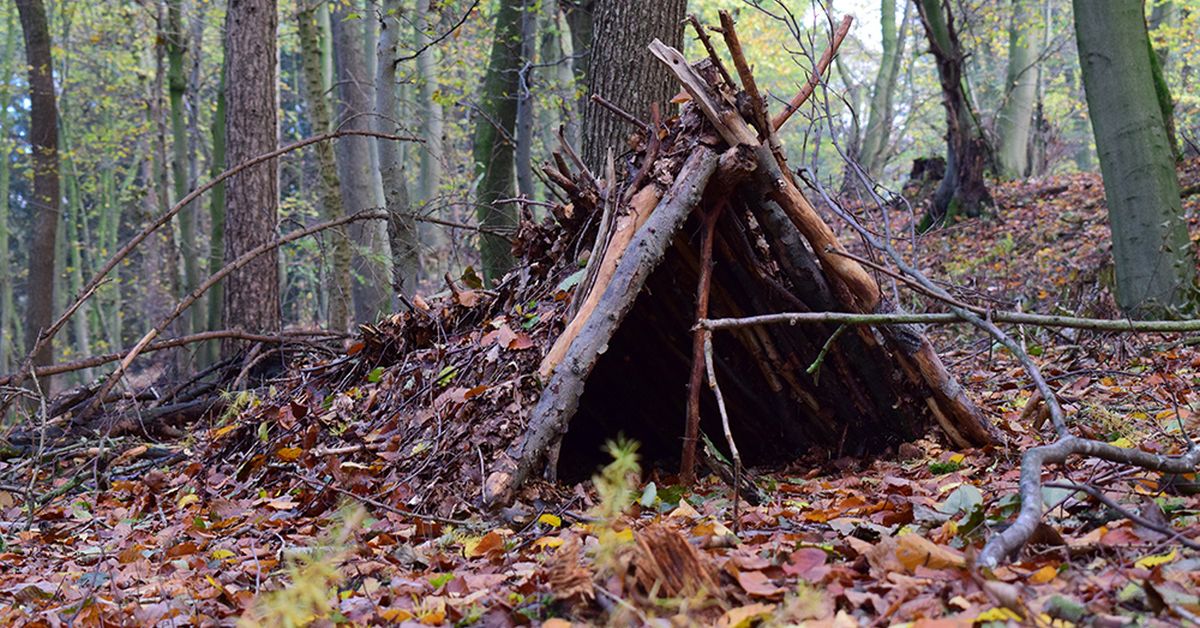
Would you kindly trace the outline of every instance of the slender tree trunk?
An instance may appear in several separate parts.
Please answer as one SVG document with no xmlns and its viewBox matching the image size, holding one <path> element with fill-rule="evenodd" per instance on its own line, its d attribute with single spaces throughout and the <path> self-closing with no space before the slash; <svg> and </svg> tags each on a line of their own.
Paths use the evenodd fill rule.
<svg viewBox="0 0 1200 628">
<path fill-rule="evenodd" d="M 1026 176 L 1028 165 L 1028 147 L 1037 83 L 1036 67 L 1040 50 L 1041 21 L 1033 0 L 1013 0 L 1009 32 L 1008 63 L 1003 104 L 997 115 L 998 147 L 996 157 L 998 173 L 1004 178 L 1014 179 Z"/>
<path fill-rule="evenodd" d="M 432 26 L 430 18 L 435 0 L 418 0 L 414 21 L 415 48 L 420 51 L 416 59 L 418 96 L 418 112 L 424 144 L 416 149 L 419 153 L 420 178 L 415 206 L 423 214 L 429 214 L 433 211 L 430 204 L 436 199 L 441 181 L 444 155 L 443 136 L 443 109 L 436 97 L 439 89 L 438 80 L 439 72 L 433 40 L 430 30 Z M 440 251 L 446 242 L 443 230 L 436 225 L 422 223 L 419 227 L 420 240 L 429 250 Z"/>
<path fill-rule="evenodd" d="M 964 55 L 956 31 L 949 0 L 917 0 L 917 7 L 937 66 L 947 120 L 947 161 L 946 174 L 934 195 L 931 210 L 922 226 L 927 227 L 934 221 L 955 219 L 961 216 L 976 216 L 986 213 L 994 204 L 984 179 L 988 160 L 988 148 L 972 110 L 963 72 Z"/>
<path fill-rule="evenodd" d="M 331 126 L 328 100 L 325 94 L 322 67 L 322 50 L 318 17 L 314 8 L 298 11 L 297 16 L 305 90 L 309 119 L 316 133 L 328 132 Z M 330 234 L 332 262 L 329 281 L 322 289 L 329 296 L 328 324 L 332 329 L 349 330 L 352 319 L 352 275 L 351 262 L 353 253 L 350 241 L 345 229 L 336 229 Z M 322 142 L 313 147 L 320 176 L 317 186 L 324 221 L 335 220 L 345 215 L 333 144 Z"/>
<path fill-rule="evenodd" d="M 576 110 L 573 51 L 570 36 L 558 2 L 543 1 L 539 30 L 540 35 L 539 60 L 541 67 L 536 74 L 552 97 L 555 106 L 543 108 L 538 116 L 544 148 L 556 146 L 556 132 L 560 124 L 565 126 L 565 138 L 577 138 L 579 133 L 579 116 Z"/>
<path fill-rule="evenodd" d="M 588 81 L 594 34 L 594 13 L 597 0 L 560 0 L 570 35 L 573 58 L 572 68 L 576 86 L 586 86 Z M 582 146 L 583 123 L 588 97 L 586 93 L 581 93 L 574 108 L 575 117 L 578 121 L 574 134 L 566 137 L 575 146 Z"/>
<path fill-rule="evenodd" d="M 78 175 L 72 162 L 70 145 L 67 140 L 68 136 L 64 128 L 60 134 L 60 142 L 64 158 L 62 163 L 66 205 L 66 210 L 63 216 L 63 239 L 66 250 L 66 294 L 76 295 L 80 293 L 84 284 L 82 248 L 85 244 L 79 233 L 79 226 L 85 220 L 78 182 Z M 86 356 L 91 354 L 91 337 L 89 326 L 91 304 L 85 302 L 71 320 L 73 340 L 71 353 Z M 92 378 L 92 369 L 85 369 L 79 372 L 79 377 L 84 383 Z"/>
<path fill-rule="evenodd" d="M 521 13 L 521 57 L 518 75 L 516 136 L 515 156 L 517 187 L 518 194 L 527 198 L 534 198 L 534 185 L 532 147 L 534 136 L 534 95 L 532 83 L 537 43 L 537 15 L 535 11 L 536 2 L 527 2 Z"/>
<path fill-rule="evenodd" d="M 363 23 L 366 18 L 353 16 L 346 6 L 337 5 L 331 17 L 336 81 L 338 128 L 368 130 L 372 128 L 370 117 L 375 107 L 372 85 L 374 77 L 367 74 L 363 51 L 364 34 Z M 386 249 L 386 226 L 371 222 L 350 227 L 351 235 L 357 246 L 352 265 L 355 277 L 352 289 L 356 321 L 373 320 L 389 306 L 390 279 Z M 334 147 L 343 205 L 348 213 L 383 206 L 382 188 L 375 185 L 376 174 L 372 168 L 371 145 L 366 137 L 341 137 Z"/>
<path fill-rule="evenodd" d="M 476 200 L 478 218 L 481 226 L 492 231 L 514 231 L 519 219 L 516 204 L 496 204 L 497 200 L 514 196 L 514 140 L 519 84 L 518 74 L 521 66 L 521 0 L 500 0 L 495 20 L 494 34 L 489 63 L 484 79 L 474 135 L 474 158 L 478 182 Z M 495 234 L 483 233 L 480 237 L 481 264 L 485 282 L 491 285 L 513 266 L 510 241 Z"/>
<path fill-rule="evenodd" d="M 587 82 L 589 99 L 585 101 L 581 153 L 584 161 L 593 172 L 602 172 L 607 152 L 611 147 L 617 154 L 626 152 L 628 136 L 635 130 L 629 124 L 590 99 L 590 94 L 600 95 L 640 119 L 648 121 L 652 102 L 666 107 L 670 99 L 678 90 L 678 85 L 668 70 L 650 55 L 646 47 L 656 38 L 676 49 L 682 48 L 683 23 L 687 10 L 687 0 L 661 0 L 654 2 L 639 0 L 601 0 L 596 5 L 592 43 Z"/>
<path fill-rule="evenodd" d="M 1195 251 L 1189 240 L 1187 227 L 1182 211 L 1175 164 L 1156 95 L 1147 35 L 1141 3 L 1116 1 L 1074 0 L 1073 4 L 1078 52 L 1105 188 L 1112 234 L 1118 304 L 1127 315 L 1138 316 L 1164 309 L 1185 307 L 1194 297 Z"/>
<path fill-rule="evenodd" d="M 26 313 L 26 327 L 29 345 L 36 342 L 40 331 L 46 328 L 52 321 L 56 268 L 55 247 L 60 204 L 57 123 L 57 104 L 52 69 L 51 44 L 46 15 L 42 0 L 16 0 L 24 37 L 30 94 L 31 118 L 29 137 L 32 149 L 33 195 L 33 225 L 29 251 L 28 305 Z M 48 365 L 53 359 L 52 343 L 48 343 L 34 358 L 34 366 Z M 42 382 L 43 390 L 49 392 L 49 382 Z"/>
<path fill-rule="evenodd" d="M 276 58 L 277 17 L 275 0 L 230 0 L 226 16 L 226 121 L 227 159 L 231 164 L 238 164 L 275 149 L 277 145 Z M 228 180 L 224 245 L 224 260 L 228 262 L 277 237 L 278 173 L 276 162 L 270 161 L 247 170 Z M 224 319 L 226 327 L 255 331 L 277 330 L 281 327 L 279 264 L 275 255 L 264 255 L 229 275 L 224 286 Z"/>
<path fill-rule="evenodd" d="M 189 171 L 188 138 L 185 119 L 184 100 L 187 90 L 187 79 L 184 71 L 185 35 L 183 27 L 182 0 L 168 0 L 166 40 L 168 65 L 168 87 L 172 136 L 172 170 L 174 201 L 183 198 L 189 192 Z M 177 216 L 180 236 L 180 251 L 183 263 L 182 293 L 188 293 L 198 285 L 200 251 L 196 230 L 196 216 L 193 205 L 183 209 Z M 205 328 L 205 311 L 201 300 L 181 320 L 181 333 L 187 333 Z"/>
<path fill-rule="evenodd" d="M 392 273 L 393 289 L 399 294 L 412 298 L 421 272 L 419 254 L 420 244 L 416 222 L 413 217 L 407 186 L 404 160 L 398 142 L 382 141 L 378 143 L 380 169 L 384 190 L 385 203 L 390 217 L 387 225 L 392 258 Z M 376 69 L 376 128 L 383 133 L 396 133 L 400 114 L 397 99 L 397 63 L 402 10 L 401 0 L 383 0 L 380 18 Z"/>
<path fill-rule="evenodd" d="M 220 270 L 224 260 L 226 203 L 226 186 L 224 182 L 214 185 L 210 192 L 210 243 L 208 255 L 208 272 L 210 276 Z M 212 149 L 212 158 L 210 168 L 210 177 L 214 178 L 225 170 L 227 154 L 226 121 L 227 110 L 226 97 L 226 84 L 227 64 L 223 64 L 216 97 L 216 106 L 211 123 Z M 211 288 L 208 295 L 208 327 L 213 330 L 223 325 L 224 284 L 222 281 Z M 216 363 L 220 357 L 220 341 L 213 341 L 207 344 L 207 363 Z"/>
<path fill-rule="evenodd" d="M 898 29 L 896 25 L 896 0 L 881 0 L 882 53 L 878 72 L 872 90 L 870 110 L 861 151 L 861 164 L 868 174 L 878 178 L 887 162 L 889 142 L 894 115 L 893 109 L 894 95 L 910 18 L 910 4 L 906 2 L 903 20 Z"/>
<path fill-rule="evenodd" d="M 24 346 L 16 342 L 17 319 L 14 308 L 12 270 L 10 262 L 9 198 L 11 183 L 11 156 L 12 148 L 7 130 L 0 134 L 0 372 L 11 372 L 15 360 L 12 356 Z M 10 102 L 18 33 L 14 20 L 14 14 L 8 11 L 5 32 L 2 63 L 0 70 L 0 103 Z"/>
</svg>

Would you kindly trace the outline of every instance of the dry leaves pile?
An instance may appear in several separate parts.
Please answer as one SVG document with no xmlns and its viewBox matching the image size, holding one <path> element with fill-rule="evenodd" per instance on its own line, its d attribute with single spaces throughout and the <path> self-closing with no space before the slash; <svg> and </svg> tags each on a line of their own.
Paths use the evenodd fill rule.
<svg viewBox="0 0 1200 628">
<path fill-rule="evenodd" d="M 769 501 L 755 508 L 743 504 L 736 537 L 730 491 L 711 478 L 686 494 L 675 486 L 672 470 L 648 469 L 638 496 L 607 534 L 601 532 L 591 487 L 537 488 L 500 514 L 477 512 L 480 463 L 507 447 L 538 388 L 530 376 L 563 317 L 565 284 L 539 295 L 530 292 L 549 271 L 544 268 L 493 295 L 462 281 L 448 297 L 365 331 L 363 342 L 338 361 L 299 365 L 272 390 L 237 399 L 231 412 L 176 448 L 185 458 L 172 465 L 127 466 L 143 452 L 131 453 L 97 491 L 68 490 L 31 509 L 20 487 L 0 487 L 0 624 L 229 624 L 241 617 L 280 622 L 286 605 L 294 622 L 493 626 L 605 622 L 735 626 L 806 621 L 821 625 L 912 622 L 951 626 L 1010 621 L 1044 625 L 1176 625 L 1200 618 L 1200 555 L 1183 541 L 1200 542 L 1200 499 L 1195 478 L 1132 472 L 1094 461 L 1064 464 L 1049 481 L 1087 483 L 1152 525 L 1138 525 L 1086 494 L 1049 486 L 1042 495 L 1050 512 L 1035 544 L 1010 564 L 988 574 L 972 570 L 972 557 L 988 534 L 1014 514 L 1019 452 L 1047 437 L 1020 369 L 987 339 L 939 332 L 942 353 L 1011 441 L 1010 448 L 951 452 L 932 440 L 903 445 L 879 460 L 848 460 L 820 451 L 757 478 Z M 1033 311 L 1103 314 L 1109 301 L 1101 276 L 1107 253 L 1102 199 L 1095 175 L 1000 188 L 1003 221 L 964 223 L 922 239 L 919 259 L 962 287 L 963 298 L 985 298 Z M 1200 433 L 1200 351 L 1194 338 L 1144 337 L 1024 330 L 1022 338 L 1059 391 L 1081 434 L 1123 446 L 1177 452 L 1185 435 Z M 1185 172 L 1184 183 L 1199 178 L 1195 162 Z M 0 461 L 1 473 L 23 462 Z M 1194 222 L 1199 198 L 1187 202 Z"/>
</svg>

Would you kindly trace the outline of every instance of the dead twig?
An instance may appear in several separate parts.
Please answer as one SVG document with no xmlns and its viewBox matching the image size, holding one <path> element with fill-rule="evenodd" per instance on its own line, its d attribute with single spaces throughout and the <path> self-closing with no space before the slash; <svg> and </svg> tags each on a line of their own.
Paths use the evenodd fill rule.
<svg viewBox="0 0 1200 628">
<path fill-rule="evenodd" d="M 708 331 L 704 329 L 695 329 L 693 333 L 692 367 L 688 387 L 687 411 L 681 457 L 680 483 L 687 486 L 695 483 L 696 449 L 699 436 L 700 412 L 700 387 L 703 380 L 703 369 L 705 345 Z M 705 320 L 708 315 L 713 259 L 713 253 L 716 225 L 720 215 L 729 201 L 724 200 L 703 216 L 703 236 L 700 258 L 700 272 L 698 282 L 696 302 L 696 321 Z M 735 479 L 735 493 L 737 488 Z"/>
<path fill-rule="evenodd" d="M 778 115 L 771 122 L 773 128 L 777 131 L 787 122 L 791 115 L 803 105 L 810 97 L 826 72 L 838 49 L 847 35 L 853 20 L 853 16 L 845 15 L 834 33 L 830 44 L 816 64 L 807 82 Z"/>
</svg>

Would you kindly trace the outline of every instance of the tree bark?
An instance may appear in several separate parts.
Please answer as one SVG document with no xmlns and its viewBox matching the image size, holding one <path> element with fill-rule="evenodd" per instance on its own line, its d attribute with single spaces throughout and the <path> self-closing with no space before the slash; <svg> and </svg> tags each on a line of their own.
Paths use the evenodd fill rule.
<svg viewBox="0 0 1200 628">
<path fill-rule="evenodd" d="M 932 221 L 953 220 L 961 216 L 977 216 L 986 213 L 994 203 L 984 180 L 988 159 L 988 148 L 976 121 L 964 79 L 963 51 L 958 39 L 949 0 L 915 0 L 938 70 L 947 122 L 947 162 L 946 175 L 934 195 L 932 207 L 922 226 L 927 228 Z"/>
<path fill-rule="evenodd" d="M 572 53 L 575 54 L 572 65 L 575 86 L 586 86 L 589 74 L 594 28 L 594 15 L 596 0 L 559 0 L 570 36 Z M 580 146 L 582 142 L 583 123 L 582 119 L 589 99 L 586 93 L 581 93 L 573 107 L 577 122 L 573 134 L 566 137 L 575 146 Z"/>
<path fill-rule="evenodd" d="M 0 371 L 9 372 L 14 361 L 12 355 L 22 347 L 16 340 L 18 324 L 14 306 L 12 272 L 10 256 L 9 195 L 11 183 L 11 172 L 10 159 L 12 146 L 8 137 L 0 137 Z M 14 16 L 10 11 L 6 25 L 2 62 L 4 67 L 0 69 L 0 102 L 9 103 L 11 96 L 10 87 L 12 83 L 16 54 L 17 29 L 14 22 Z"/>
<path fill-rule="evenodd" d="M 687 9 L 687 0 L 662 0 L 655 2 L 640 0 L 598 0 L 594 16 L 594 30 L 587 76 L 587 94 L 601 96 L 642 120 L 649 120 L 651 103 L 666 104 L 679 89 L 670 73 L 647 52 L 646 46 L 656 38 L 674 48 L 682 48 L 683 24 Z M 611 148 L 619 154 L 625 152 L 629 135 L 634 128 L 588 97 L 584 102 L 581 155 L 586 165 L 594 172 L 603 172 L 607 151 Z"/>
<path fill-rule="evenodd" d="M 532 85 L 537 44 L 537 15 L 534 9 L 537 3 L 526 3 L 521 14 L 521 57 L 518 79 L 515 159 L 517 186 L 518 194 L 527 198 L 534 198 L 533 152 L 534 126 L 534 97 Z"/>
<path fill-rule="evenodd" d="M 328 132 L 331 127 L 330 109 L 325 92 L 322 65 L 322 49 L 317 12 L 312 7 L 298 11 L 297 15 L 306 101 L 311 125 L 318 134 Z M 353 251 L 345 229 L 336 229 L 331 232 L 331 267 L 329 280 L 324 288 L 328 301 L 328 324 L 330 328 L 342 331 L 350 329 L 353 300 L 351 282 L 352 278 L 351 263 Z M 322 207 L 322 215 L 325 220 L 335 220 L 345 215 L 333 144 L 329 142 L 321 142 L 314 146 L 320 177 L 317 183 L 318 197 Z"/>
<path fill-rule="evenodd" d="M 1032 0 L 1013 0 L 1009 32 L 1008 61 L 1003 104 L 997 115 L 998 150 L 996 156 L 998 174 L 1004 178 L 1014 179 L 1026 176 L 1028 167 L 1028 148 L 1037 80 L 1036 66 L 1038 62 L 1041 21 Z"/>
<path fill-rule="evenodd" d="M 522 0 L 500 0 L 495 20 L 494 34 L 489 63 L 484 79 L 474 135 L 474 159 L 478 184 L 476 197 L 477 213 L 480 226 L 492 232 L 513 232 L 518 222 L 518 209 L 514 203 L 496 204 L 497 200 L 514 196 L 514 141 L 521 58 L 521 26 Z M 490 285 L 503 276 L 513 265 L 510 242 L 502 236 L 482 232 L 479 237 L 482 269 L 485 281 Z"/>
<path fill-rule="evenodd" d="M 1184 307 L 1194 294 L 1195 252 L 1190 242 L 1182 210 L 1174 161 L 1156 95 L 1148 39 L 1141 3 L 1073 0 L 1077 44 L 1084 85 L 1105 187 L 1113 242 L 1117 300 L 1122 310 L 1130 316 L 1144 315 L 1158 310 Z"/>
<path fill-rule="evenodd" d="M 348 6 L 338 4 L 331 16 L 335 73 L 337 128 L 367 130 L 372 128 L 369 115 L 374 112 L 373 77 L 366 74 L 366 65 L 363 53 L 364 32 L 363 25 L 364 17 L 355 17 Z M 373 320 L 390 305 L 389 292 L 390 278 L 387 263 L 380 263 L 390 257 L 386 252 L 386 226 L 373 224 L 351 226 L 350 232 L 357 249 L 353 257 L 352 266 L 355 277 L 352 288 L 356 321 Z M 367 138 L 355 136 L 338 139 L 335 151 L 343 205 L 348 213 L 383 206 L 382 190 L 376 188 L 372 166 L 371 145 Z"/>
<path fill-rule="evenodd" d="M 60 207 L 58 138 L 57 133 L 57 104 L 52 69 L 51 43 L 43 0 L 16 0 L 24 37 L 30 94 L 31 122 L 29 137 L 32 149 L 33 195 L 34 215 L 29 257 L 28 300 L 26 315 L 27 340 L 30 347 L 36 342 L 39 332 L 52 322 L 56 268 L 55 246 Z M 34 357 L 33 365 L 38 366 L 50 364 L 53 358 L 52 342 Z M 43 389 L 48 392 L 48 382 L 42 382 Z"/>
<path fill-rule="evenodd" d="M 394 291 L 407 297 L 413 297 L 421 271 L 419 255 L 420 241 L 409 197 L 403 156 L 399 142 L 382 140 L 377 143 L 380 169 L 384 190 L 385 204 L 390 216 L 387 226 L 392 258 L 392 283 Z M 397 93 L 398 87 L 396 73 L 402 9 L 400 0 L 383 0 L 380 18 L 376 69 L 376 128 L 381 133 L 396 134 L 400 115 Z"/>
<path fill-rule="evenodd" d="M 184 69 L 185 48 L 182 9 L 182 0 L 169 0 L 167 4 L 167 18 L 166 41 L 168 65 L 168 87 L 172 136 L 172 171 L 174 199 L 182 199 L 189 192 L 189 176 L 188 135 L 185 122 L 184 99 L 187 89 L 187 81 Z M 200 259 L 196 228 L 196 216 L 194 206 L 185 208 L 177 215 L 180 237 L 180 251 L 183 263 L 183 275 L 182 292 L 189 292 L 197 285 Z M 205 311 L 201 303 L 182 319 L 181 332 L 185 334 L 203 329 L 205 325 Z"/>
<path fill-rule="evenodd" d="M 910 16 L 909 5 L 906 1 L 903 21 L 898 29 L 895 20 L 896 0 L 881 0 L 882 57 L 872 90 L 869 116 L 861 151 L 861 164 L 866 172 L 873 177 L 879 177 L 887 161 L 893 114 L 893 100 Z"/>
<path fill-rule="evenodd" d="M 277 144 L 276 91 L 276 53 L 277 19 L 275 0 L 230 0 L 226 16 L 226 121 L 228 162 L 237 164 L 275 149 Z M 272 160 L 249 169 L 228 180 L 224 248 L 226 262 L 233 261 L 248 251 L 273 240 L 277 229 L 278 177 L 277 163 Z M 253 332 L 276 331 L 281 326 L 278 255 L 265 255 L 227 276 L 224 292 L 224 327 Z"/>
<path fill-rule="evenodd" d="M 209 275 L 215 274 L 223 264 L 226 206 L 226 184 L 222 182 L 214 186 L 210 192 L 210 241 L 207 268 Z M 226 97 L 226 63 L 222 67 L 216 97 L 216 106 L 211 123 L 212 149 L 212 160 L 209 171 L 210 177 L 215 178 L 225 170 L 227 149 L 226 132 L 226 114 L 227 110 Z M 209 328 L 217 328 L 223 321 L 223 305 L 224 283 L 218 283 L 210 290 L 207 303 Z M 220 342 L 212 341 L 206 347 L 207 363 L 212 364 L 220 359 Z"/>
<path fill-rule="evenodd" d="M 433 39 L 429 30 L 432 26 L 433 3 L 438 0 L 418 0 L 414 21 L 415 48 L 420 51 L 416 59 L 418 90 L 418 110 L 423 146 L 418 147 L 420 172 L 418 191 L 414 204 L 425 214 L 433 213 L 430 204 L 437 196 L 442 176 L 443 146 L 443 108 L 435 96 L 439 89 L 439 72 L 435 49 L 432 45 Z M 436 225 L 426 223 L 418 227 L 421 242 L 425 243 L 431 250 L 440 250 L 445 242 L 444 232 Z"/>
</svg>

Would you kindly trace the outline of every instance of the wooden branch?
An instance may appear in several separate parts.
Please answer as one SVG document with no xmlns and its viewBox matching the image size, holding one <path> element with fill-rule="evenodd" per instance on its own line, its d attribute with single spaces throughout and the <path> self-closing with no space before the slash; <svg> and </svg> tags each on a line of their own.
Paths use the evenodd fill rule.
<svg viewBox="0 0 1200 628">
<path fill-rule="evenodd" d="M 780 166 L 770 148 L 759 141 L 758 137 L 736 110 L 716 100 L 709 92 L 708 86 L 678 51 L 656 39 L 648 48 L 674 74 L 693 98 L 693 100 L 730 146 L 745 144 L 754 148 L 758 162 L 757 185 L 763 193 L 778 204 L 808 241 L 821 263 L 836 280 L 846 287 L 857 301 L 852 307 L 858 311 L 871 312 L 878 306 L 880 295 L 878 285 L 870 274 L 858 263 L 836 253 L 845 249 L 833 232 Z"/>
<path fill-rule="evenodd" d="M 287 243 L 321 231 L 353 222 L 372 219 L 385 220 L 390 217 L 389 212 L 377 210 L 356 213 L 334 220 L 325 222 L 292 232 L 275 240 L 251 249 L 223 267 L 198 286 L 184 299 L 178 303 L 174 310 L 148 331 L 127 353 L 116 368 L 105 381 L 91 402 L 81 415 L 83 419 L 96 410 L 113 387 L 122 377 L 132 363 L 166 327 L 204 294 L 226 276 L 258 257 Z"/>
<path fill-rule="evenodd" d="M 732 16 L 726 9 L 719 12 L 723 37 L 733 59 L 734 65 L 749 100 L 753 118 L 752 123 L 759 132 L 759 137 L 765 138 L 770 134 L 771 129 L 768 124 L 764 100 L 759 90 L 737 34 Z"/>
<path fill-rule="evenodd" d="M 834 323 L 856 325 L 942 324 L 969 323 L 968 317 L 955 312 L 937 313 L 875 313 L 865 314 L 838 312 L 795 312 L 770 314 L 739 318 L 707 319 L 699 322 L 697 327 L 711 330 L 786 323 Z M 1069 328 L 1096 331 L 1147 333 L 1200 332 L 1200 318 L 1174 321 L 1162 320 L 1097 319 L 1005 311 L 990 311 L 987 316 L 993 322 L 1057 328 Z"/>
<path fill-rule="evenodd" d="M 689 14 L 688 21 L 693 28 L 706 51 L 710 59 L 721 75 L 726 84 L 733 88 L 735 87 L 733 80 L 713 46 L 711 40 L 698 19 L 694 14 Z"/>
<path fill-rule="evenodd" d="M 294 151 L 314 144 L 346 136 L 365 136 L 396 141 L 424 142 L 419 138 L 359 130 L 338 130 L 304 139 L 250 159 L 226 170 L 186 195 L 165 212 L 155 219 L 127 242 L 110 258 L 103 265 L 84 286 L 67 310 L 47 328 L 39 332 L 37 340 L 22 362 L 11 385 L 18 386 L 24 382 L 30 371 L 33 359 L 57 334 L 85 300 L 90 297 L 108 274 L 147 238 L 166 224 L 184 208 L 215 186 L 247 169 Z M 0 405 L 0 415 L 4 414 L 14 397 L 10 396 Z"/>
<path fill-rule="evenodd" d="M 1073 456 L 1084 455 L 1150 470 L 1181 474 L 1194 472 L 1200 463 L 1200 447 L 1193 446 L 1186 454 L 1179 456 L 1158 455 L 1136 449 L 1128 449 L 1097 441 L 1066 435 L 1051 444 L 1032 448 L 1026 451 L 1022 457 L 1019 487 L 1021 506 L 1016 520 L 1008 527 L 990 538 L 979 556 L 979 563 L 986 567 L 993 568 L 1017 551 L 1030 539 L 1042 518 L 1043 504 L 1041 475 L 1044 465 L 1062 463 Z"/>
<path fill-rule="evenodd" d="M 635 235 L 650 217 L 662 194 L 656 185 L 648 185 L 637 193 L 631 201 L 629 212 L 620 216 L 615 223 L 611 236 L 601 260 L 589 260 L 589 264 L 597 264 L 594 278 L 591 283 L 591 288 L 585 293 L 576 294 L 574 298 L 582 300 L 571 321 L 559 336 L 539 365 L 539 373 L 543 380 L 547 380 L 558 365 L 565 357 L 571 345 L 596 309 L 616 272 L 622 258 Z M 606 235 L 598 232 L 597 239 Z"/>
<path fill-rule="evenodd" d="M 555 369 L 533 411 L 527 431 L 520 444 L 496 463 L 485 481 L 484 502 L 492 506 L 510 501 L 516 489 L 543 460 L 550 446 L 559 439 L 577 408 L 589 375 L 633 305 L 646 280 L 662 259 L 675 235 L 693 209 L 700 203 L 708 183 L 716 171 L 719 159 L 713 150 L 701 145 L 694 147 L 671 188 L 630 242 L 595 310 L 596 314 L 587 318 L 575 340 L 571 342 L 559 367 Z"/>
<path fill-rule="evenodd" d="M 179 347 L 210 340 L 231 338 L 254 342 L 269 343 L 281 343 L 305 337 L 327 337 L 334 338 L 348 336 L 345 333 L 321 330 L 305 331 L 298 330 L 281 332 L 280 334 L 255 334 L 233 329 L 202 332 L 154 342 L 143 349 L 143 353 Z M 70 362 L 45 366 L 34 369 L 34 376 L 44 377 L 96 367 L 119 360 L 129 351 L 124 351 L 94 356 Z M 0 377 L 0 386 L 10 384 L 16 374 L 11 374 Z"/>
<path fill-rule="evenodd" d="M 688 387 L 687 410 L 681 456 L 680 483 L 686 487 L 695 483 L 696 454 L 700 423 L 700 388 L 703 380 L 705 353 L 705 344 L 709 330 L 697 329 L 693 331 L 692 367 Z M 712 272 L 714 240 L 717 222 L 728 201 L 725 200 L 704 215 L 704 233 L 701 247 L 699 275 L 696 302 L 696 321 L 707 319 L 708 314 Z"/>
<path fill-rule="evenodd" d="M 847 35 L 853 20 L 853 16 L 845 15 L 834 33 L 830 44 L 816 64 L 807 82 L 785 107 L 772 121 L 772 125 L 777 132 L 787 121 L 791 115 L 805 103 L 820 83 L 838 49 Z"/>
</svg>

